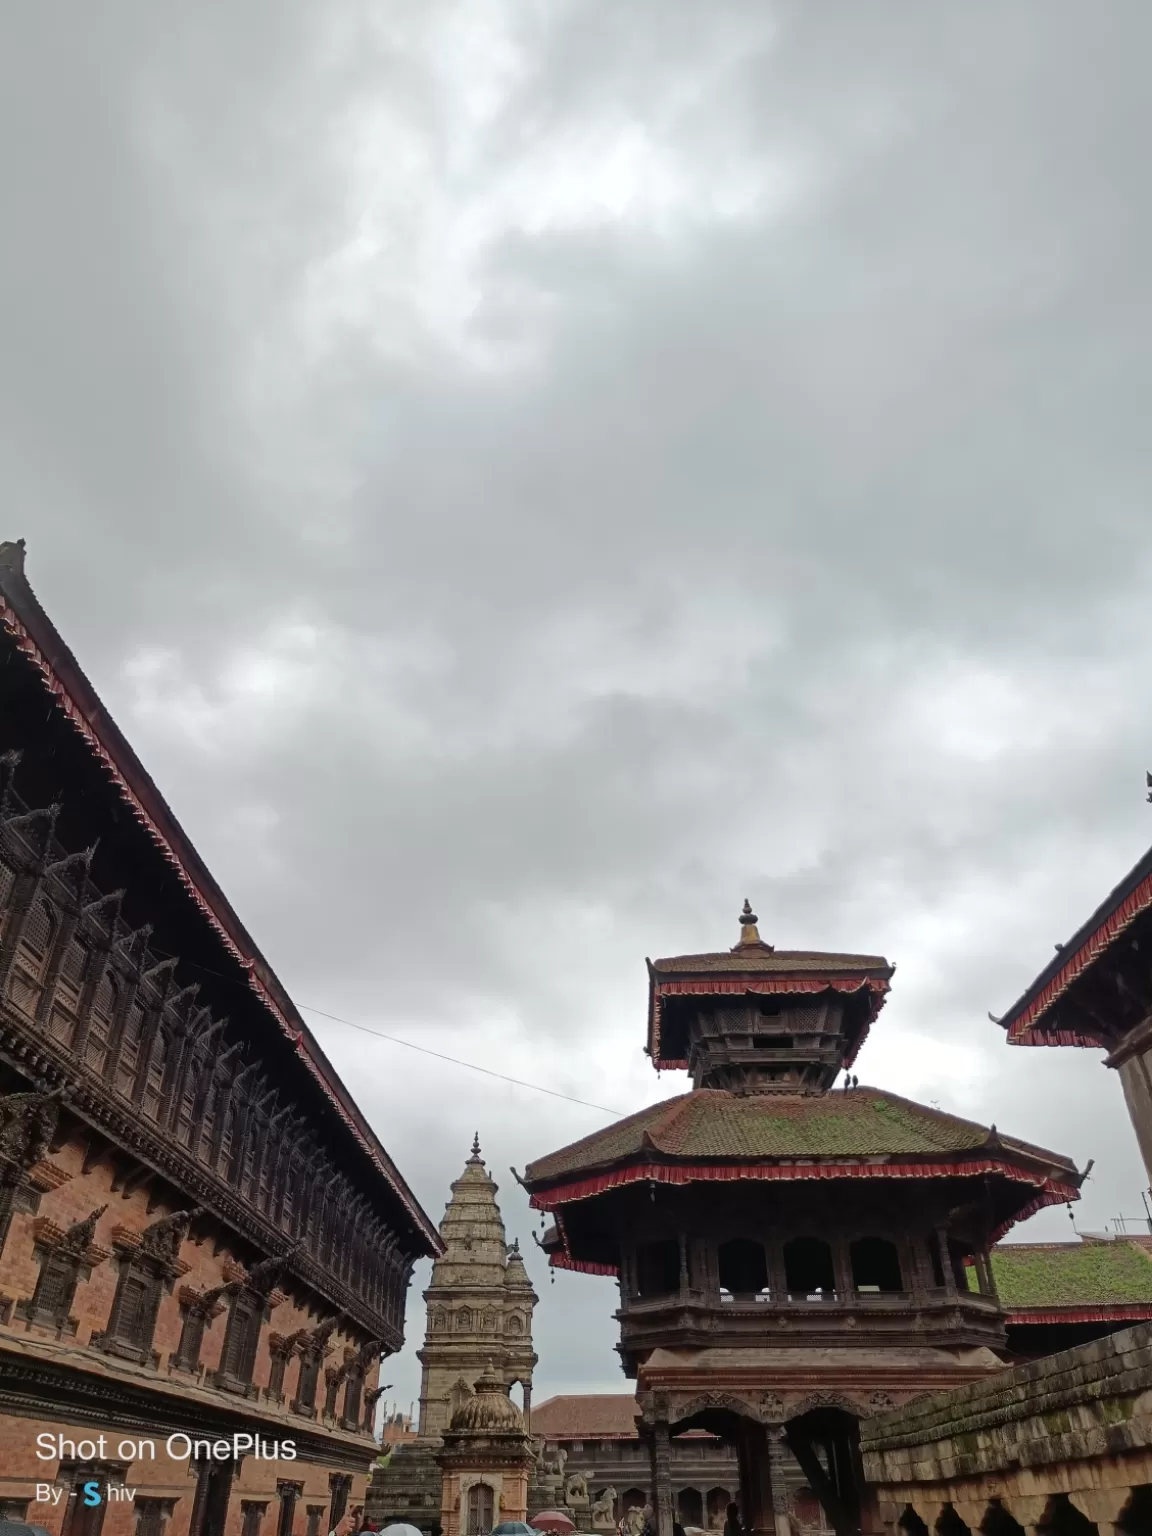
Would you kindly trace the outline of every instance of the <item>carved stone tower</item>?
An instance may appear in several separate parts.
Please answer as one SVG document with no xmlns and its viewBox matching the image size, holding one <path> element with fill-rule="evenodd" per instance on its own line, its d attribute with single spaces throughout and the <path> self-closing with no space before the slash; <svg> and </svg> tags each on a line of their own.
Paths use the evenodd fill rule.
<svg viewBox="0 0 1152 1536">
<path fill-rule="evenodd" d="M 460 1178 L 456 1179 L 439 1229 L 445 1252 L 435 1263 L 424 1298 L 427 1308 L 425 1344 L 418 1354 L 422 1369 L 417 1440 L 394 1451 L 389 1465 L 376 1473 L 369 1493 L 368 1512 L 374 1519 L 404 1521 L 427 1532 L 440 1527 L 442 1473 L 435 1459 L 454 1416 L 470 1401 L 480 1378 L 490 1374 L 505 1393 L 518 1382 L 523 1394 L 525 1427 L 529 1423 L 533 1370 L 537 1361 L 532 1342 L 532 1320 L 537 1299 L 516 1243 L 509 1249 L 496 1196 L 499 1188 L 487 1173 L 477 1138 Z"/>
<path fill-rule="evenodd" d="M 471 1394 L 476 1381 L 490 1365 L 506 1388 L 521 1383 L 526 1417 L 530 1409 L 532 1374 L 537 1358 L 532 1349 L 532 1316 L 537 1299 L 526 1274 L 517 1244 L 509 1251 L 496 1196 L 498 1188 L 485 1169 L 477 1138 L 463 1173 L 454 1184 L 440 1229 L 446 1253 L 434 1263 L 430 1285 L 423 1297 L 427 1305 L 426 1343 L 418 1356 L 423 1368 L 420 1397 L 419 1440 L 439 1441 L 454 1412 Z"/>
</svg>

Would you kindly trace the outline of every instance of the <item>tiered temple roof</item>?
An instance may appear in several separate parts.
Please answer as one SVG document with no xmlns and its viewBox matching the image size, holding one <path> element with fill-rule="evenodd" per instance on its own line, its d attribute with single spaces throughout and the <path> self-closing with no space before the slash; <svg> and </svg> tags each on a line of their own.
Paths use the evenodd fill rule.
<svg viewBox="0 0 1152 1536">
<path fill-rule="evenodd" d="M 1152 1258 L 1148 1240 L 1120 1239 L 1105 1241 L 1089 1239 L 1079 1242 L 998 1245 L 990 1255 L 998 1293 L 1010 1324 L 1132 1322 L 1152 1319 Z"/>
</svg>

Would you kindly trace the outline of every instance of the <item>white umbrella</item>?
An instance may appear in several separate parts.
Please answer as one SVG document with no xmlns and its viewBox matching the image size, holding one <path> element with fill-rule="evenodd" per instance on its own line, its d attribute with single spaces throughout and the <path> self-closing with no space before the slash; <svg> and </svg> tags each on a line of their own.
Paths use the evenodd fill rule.
<svg viewBox="0 0 1152 1536">
<path fill-rule="evenodd" d="M 407 1523 L 395 1523 L 387 1526 L 380 1532 L 380 1536 L 423 1536 L 422 1532 L 414 1526 Z"/>
</svg>

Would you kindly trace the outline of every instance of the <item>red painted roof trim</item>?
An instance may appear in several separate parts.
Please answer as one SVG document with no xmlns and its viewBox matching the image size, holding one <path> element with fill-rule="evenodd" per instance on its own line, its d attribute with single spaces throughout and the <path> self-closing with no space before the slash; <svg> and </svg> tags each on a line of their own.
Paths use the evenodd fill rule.
<svg viewBox="0 0 1152 1536">
<path fill-rule="evenodd" d="M 1008 1044 L 1016 1045 L 1071 1045 L 1100 1048 L 1102 1042 L 1070 1030 L 1045 1028 L 1041 1022 L 1046 1012 L 1143 912 L 1152 907 L 1152 872 L 1143 878 L 1120 900 L 1107 911 L 1066 959 L 1062 956 L 1058 968 L 1031 997 L 1028 993 L 1002 1021 L 1007 1029 Z"/>
<path fill-rule="evenodd" d="M 566 1257 L 572 1259 L 560 1207 L 641 1182 L 679 1186 L 701 1182 L 838 1180 L 843 1179 L 914 1179 L 956 1177 L 965 1178 L 994 1174 L 1016 1183 L 1032 1186 L 1038 1192 L 1028 1205 L 997 1230 L 993 1240 L 997 1241 L 1014 1225 L 1044 1207 L 1080 1199 L 1079 1189 L 1044 1175 L 1033 1174 L 1000 1159 L 981 1158 L 955 1162 L 905 1163 L 842 1162 L 774 1164 L 638 1164 L 557 1185 L 554 1189 L 530 1194 L 530 1207 L 555 1214 Z"/>
<path fill-rule="evenodd" d="M 113 722 L 21 574 L 0 567 L 0 577 L 9 577 L 0 588 L 0 622 L 40 673 L 51 696 L 109 776 L 124 802 L 173 870 L 225 948 L 246 971 L 249 986 L 289 1041 L 335 1110 L 393 1192 L 434 1255 L 444 1251 L 439 1235 L 328 1063 L 265 960 L 260 955 L 127 742 Z M 24 589 L 25 612 L 18 612 L 10 587 L 17 583 Z M 195 865 L 199 879 L 188 872 L 190 862 Z M 36 639 L 32 629 L 43 631 Z M 67 683 L 61 673 L 71 673 Z"/>
<path fill-rule="evenodd" d="M 1144 1304 L 1122 1304 L 1087 1307 L 1070 1306 L 1062 1309 L 1041 1309 L 1016 1308 L 1005 1311 L 1005 1320 L 1008 1325 L 1066 1324 L 1107 1322 L 1136 1322 L 1152 1319 L 1152 1303 Z"/>
</svg>

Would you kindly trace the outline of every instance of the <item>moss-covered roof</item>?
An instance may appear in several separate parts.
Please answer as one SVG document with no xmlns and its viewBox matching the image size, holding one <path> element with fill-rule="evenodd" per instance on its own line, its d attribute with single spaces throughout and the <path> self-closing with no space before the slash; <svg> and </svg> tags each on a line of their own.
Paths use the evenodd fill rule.
<svg viewBox="0 0 1152 1536">
<path fill-rule="evenodd" d="M 1002 1244 L 992 1250 L 992 1269 L 1003 1307 L 1010 1312 L 1027 1309 L 1052 1310 L 1081 1307 L 1147 1303 L 1152 1309 L 1152 1255 L 1139 1243 L 1122 1240 L 1043 1244 Z"/>
<path fill-rule="evenodd" d="M 529 1165 L 525 1177 L 529 1186 L 540 1187 L 567 1176 L 630 1162 L 639 1158 L 674 1161 L 770 1162 L 774 1160 L 914 1157 L 938 1160 L 954 1153 L 986 1149 L 989 1155 L 1010 1160 L 1022 1154 L 1074 1175 L 1073 1164 L 1061 1156 L 997 1134 L 979 1125 L 876 1089 L 861 1087 L 815 1095 L 755 1094 L 740 1096 L 720 1090 L 697 1090 L 660 1103 Z"/>
</svg>

